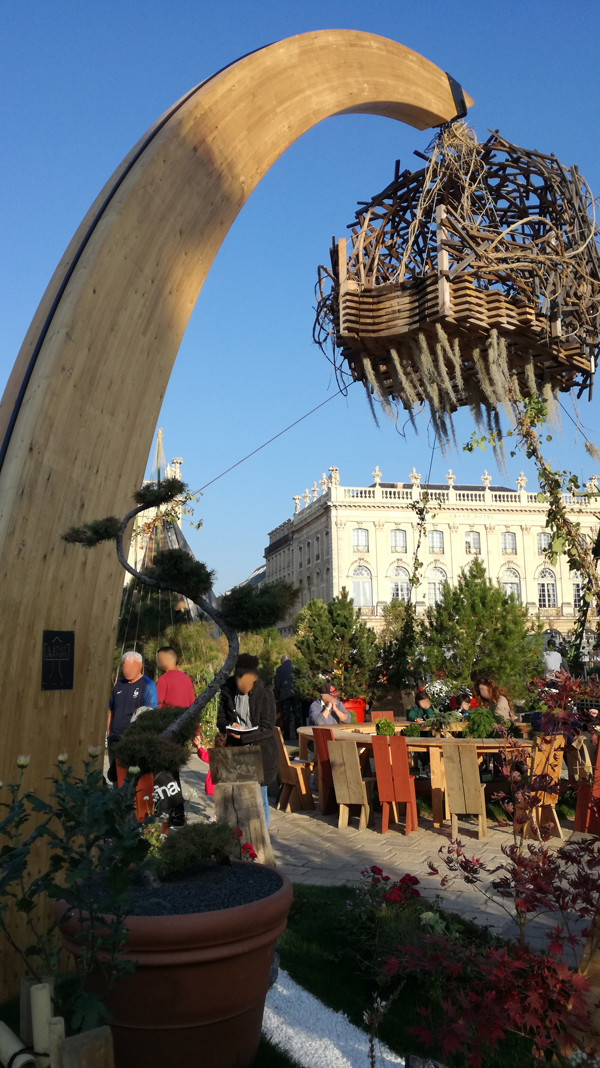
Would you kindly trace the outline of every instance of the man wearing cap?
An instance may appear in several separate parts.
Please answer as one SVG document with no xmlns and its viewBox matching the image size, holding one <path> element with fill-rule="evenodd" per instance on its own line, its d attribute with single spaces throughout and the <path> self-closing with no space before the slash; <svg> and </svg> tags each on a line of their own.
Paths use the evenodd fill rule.
<svg viewBox="0 0 600 1068">
<path fill-rule="evenodd" d="M 344 706 L 338 698 L 338 692 L 331 683 L 326 682 L 321 687 L 320 692 L 321 696 L 310 705 L 308 721 L 310 726 L 336 726 L 341 722 L 350 722 L 351 714 L 345 710 Z"/>
</svg>

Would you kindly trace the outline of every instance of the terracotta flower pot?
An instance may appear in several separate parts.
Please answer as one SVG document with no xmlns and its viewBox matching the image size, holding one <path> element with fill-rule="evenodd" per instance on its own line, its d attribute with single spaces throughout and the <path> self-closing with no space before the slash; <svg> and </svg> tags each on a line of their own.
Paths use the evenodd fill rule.
<svg viewBox="0 0 600 1068">
<path fill-rule="evenodd" d="M 282 887 L 269 897 L 237 907 L 188 915 L 131 917 L 126 920 L 129 932 L 125 956 L 137 961 L 136 973 L 119 981 L 110 992 L 108 1004 L 112 1017 L 110 1024 L 114 1041 L 116 1068 L 179 1068 L 183 1065 L 202 1064 L 203 1068 L 246 1068 L 253 1063 L 258 1047 L 275 939 L 284 931 L 293 895 L 290 881 L 280 872 Z M 79 929 L 79 919 L 75 915 L 60 928 L 64 947 L 78 957 L 81 946 L 74 939 Z M 67 905 L 62 901 L 55 905 L 56 916 L 63 914 Z"/>
</svg>

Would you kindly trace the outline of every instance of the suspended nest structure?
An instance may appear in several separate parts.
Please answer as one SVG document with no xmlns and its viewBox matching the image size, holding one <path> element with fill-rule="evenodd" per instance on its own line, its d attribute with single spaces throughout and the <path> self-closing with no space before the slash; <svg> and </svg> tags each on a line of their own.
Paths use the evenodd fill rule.
<svg viewBox="0 0 600 1068">
<path fill-rule="evenodd" d="M 494 132 L 482 145 L 462 121 L 443 128 L 428 148 L 426 167 L 415 172 L 396 170 L 393 183 L 367 203 L 360 203 L 349 241 L 332 239 L 331 267 L 319 267 L 315 339 L 324 350 L 331 339 L 343 358 L 336 368 L 348 371 L 389 409 L 391 400 L 399 400 L 410 413 L 426 402 L 442 444 L 447 444 L 454 410 L 470 405 L 477 425 L 499 433 L 498 406 L 510 409 L 526 394 L 543 394 L 551 408 L 556 392 L 578 387 L 591 397 L 599 338 L 600 266 L 594 203 L 589 187 L 575 166 L 564 168 L 555 156 L 518 148 Z"/>
</svg>

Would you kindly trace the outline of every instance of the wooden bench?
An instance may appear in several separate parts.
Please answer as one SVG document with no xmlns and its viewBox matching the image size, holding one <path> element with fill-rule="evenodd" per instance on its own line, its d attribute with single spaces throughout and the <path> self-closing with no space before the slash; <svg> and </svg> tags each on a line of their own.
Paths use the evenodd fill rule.
<svg viewBox="0 0 600 1068">
<path fill-rule="evenodd" d="M 487 827 L 485 793 L 485 787 L 480 781 L 477 748 L 468 744 L 452 743 L 442 746 L 445 780 L 446 800 L 451 822 L 451 836 L 454 841 L 458 836 L 458 815 L 477 815 L 478 819 L 477 837 L 481 838 L 487 836 Z"/>
<path fill-rule="evenodd" d="M 384 834 L 388 831 L 390 806 L 392 810 L 394 823 L 398 824 L 397 805 L 404 803 L 406 808 L 405 821 L 405 834 L 407 835 L 418 829 L 418 820 L 414 776 L 410 776 L 406 738 L 399 736 L 377 736 L 372 739 L 378 794 L 382 809 L 382 820 L 381 833 Z"/>
<path fill-rule="evenodd" d="M 332 728 L 325 726 L 314 726 L 313 731 L 313 738 L 316 750 L 317 764 L 317 785 L 319 800 L 319 808 L 323 814 L 332 814 L 337 811 L 336 799 L 331 768 L 328 746 L 334 737 Z"/>
<path fill-rule="evenodd" d="M 304 810 L 314 809 L 314 802 L 309 785 L 309 778 L 314 766 L 312 761 L 306 760 L 291 760 L 283 739 L 282 733 L 279 727 L 274 727 L 274 733 L 277 743 L 279 760 L 278 771 L 281 789 L 276 808 L 290 813 L 300 808 Z"/>
</svg>

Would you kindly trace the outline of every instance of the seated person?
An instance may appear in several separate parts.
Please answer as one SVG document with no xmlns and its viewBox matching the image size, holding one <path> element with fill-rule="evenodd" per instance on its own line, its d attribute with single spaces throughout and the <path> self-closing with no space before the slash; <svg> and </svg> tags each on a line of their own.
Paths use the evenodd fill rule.
<svg viewBox="0 0 600 1068">
<path fill-rule="evenodd" d="M 321 696 L 311 704 L 308 718 L 310 726 L 336 726 L 341 722 L 351 722 L 351 714 L 345 710 L 344 706 L 338 698 L 338 693 L 332 684 L 326 682 L 321 687 L 320 692 Z"/>
<path fill-rule="evenodd" d="M 485 707 L 496 713 L 503 719 L 507 721 L 512 721 L 516 718 L 509 698 L 505 691 L 501 689 L 495 681 L 486 676 L 483 676 L 476 679 L 473 690 L 473 696 L 477 703 L 477 707 Z"/>
<path fill-rule="evenodd" d="M 433 718 L 434 712 L 431 701 L 425 689 L 419 689 L 415 695 L 415 704 L 407 711 L 407 719 L 413 722 L 420 723 L 429 718 Z"/>
<path fill-rule="evenodd" d="M 450 708 L 463 717 L 467 717 L 471 709 L 475 704 L 472 698 L 470 691 L 462 691 L 450 699 Z"/>
</svg>

